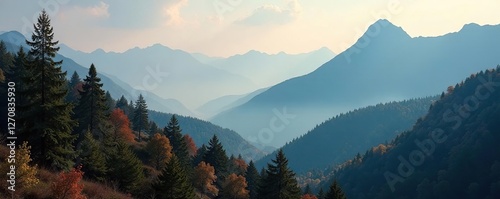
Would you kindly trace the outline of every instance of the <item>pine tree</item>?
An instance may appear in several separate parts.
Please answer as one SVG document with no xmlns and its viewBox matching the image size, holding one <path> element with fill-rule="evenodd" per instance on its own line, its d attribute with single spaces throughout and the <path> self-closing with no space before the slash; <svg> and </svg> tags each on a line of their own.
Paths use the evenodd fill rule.
<svg viewBox="0 0 500 199">
<path fill-rule="evenodd" d="M 323 188 L 320 188 L 319 193 L 318 191 L 317 198 L 320 199 L 325 199 L 326 195 L 324 192 Z"/>
<path fill-rule="evenodd" d="M 54 37 L 53 29 L 50 24 L 50 20 L 48 14 L 43 10 L 34 26 L 34 31 L 32 35 L 32 41 L 26 41 L 31 48 L 28 55 L 32 58 L 27 65 L 26 69 L 29 76 L 25 76 L 22 80 L 22 84 L 27 88 L 19 93 L 25 98 L 26 102 L 18 106 L 20 110 L 19 116 L 23 122 L 19 131 L 19 138 L 23 141 L 27 141 L 32 144 L 34 161 L 45 167 L 59 170 L 70 168 L 73 164 L 72 160 L 75 156 L 73 145 L 75 138 L 71 133 L 76 123 L 71 117 L 72 106 L 64 100 L 67 93 L 66 81 L 65 77 L 67 72 L 61 72 L 61 67 L 62 61 L 54 61 L 53 59 L 60 47 L 55 47 L 59 41 L 53 41 Z"/>
<path fill-rule="evenodd" d="M 249 165 L 245 174 L 245 177 L 248 185 L 247 190 L 248 188 L 249 192 L 250 199 L 257 199 L 258 182 L 260 181 L 260 176 L 257 170 L 253 161 L 250 161 Z"/>
<path fill-rule="evenodd" d="M 106 91 L 105 96 L 106 102 L 105 102 L 107 109 L 106 114 L 108 114 L 109 115 L 116 105 L 116 103 L 114 99 L 112 97 L 109 91 Z"/>
<path fill-rule="evenodd" d="M 201 144 L 203 145 L 201 147 L 197 149 L 197 153 L 196 154 L 193 158 L 192 161 L 192 165 L 197 165 L 201 162 L 202 162 L 205 155 L 207 151 L 207 148 L 205 144 Z"/>
<path fill-rule="evenodd" d="M 328 192 L 325 197 L 325 199 L 346 199 L 346 197 L 343 191 L 339 185 L 338 184 L 336 180 L 334 180 L 334 181 L 331 185 Z"/>
<path fill-rule="evenodd" d="M 148 126 L 149 122 L 147 109 L 147 105 L 145 100 L 142 95 L 143 94 L 140 94 L 138 99 L 136 102 L 135 106 L 133 124 L 134 130 L 138 131 L 138 137 L 139 143 L 141 140 L 141 131 L 146 130 L 150 127 Z"/>
<path fill-rule="evenodd" d="M 78 128 L 76 128 L 76 133 L 79 137 L 78 141 L 80 142 L 82 140 L 87 129 L 89 129 L 93 136 L 96 137 L 103 138 L 109 129 L 107 121 L 107 116 L 106 114 L 107 110 L 105 93 L 102 88 L 103 84 L 100 83 L 101 79 L 97 75 L 96 69 L 93 63 L 89 69 L 88 75 L 83 81 L 82 91 L 79 91 L 81 97 L 77 106 L 75 109 L 76 114 L 76 118 L 79 122 Z"/>
<path fill-rule="evenodd" d="M 130 117 L 132 115 L 131 112 L 134 112 L 129 109 L 129 105 L 127 99 L 122 95 L 119 100 L 118 99 L 115 105 L 115 108 L 119 108 L 119 109 L 123 110 L 123 112 L 130 118 L 128 119 L 132 119 L 134 118 Z"/>
<path fill-rule="evenodd" d="M 181 129 L 177 119 L 173 114 L 168 124 L 164 129 L 164 133 L 170 141 L 171 144 L 173 149 L 173 153 L 176 155 L 180 162 L 183 167 L 187 169 L 191 167 L 191 161 L 186 143 L 183 137 Z"/>
<path fill-rule="evenodd" d="M 224 180 L 228 170 L 228 161 L 229 161 L 225 150 L 224 150 L 222 145 L 219 141 L 216 135 L 215 134 L 209 142 L 209 145 L 205 154 L 203 161 L 210 164 L 210 165 L 214 166 L 216 175 L 217 175 L 218 179 L 221 179 L 217 182 L 220 182 Z M 220 186 L 223 184 L 219 183 L 217 184 Z"/>
<path fill-rule="evenodd" d="M 142 167 L 142 163 L 128 146 L 124 143 L 119 143 L 116 148 L 107 161 L 107 165 L 109 170 L 109 176 L 113 181 L 117 182 L 121 190 L 128 192 L 132 192 L 137 190 L 142 183 L 144 179 L 144 175 Z"/>
<path fill-rule="evenodd" d="M 303 194 L 303 195 L 310 194 L 312 194 L 312 191 L 309 184 L 308 183 L 304 189 Z"/>
<path fill-rule="evenodd" d="M 82 81 L 80 78 L 80 77 L 76 71 L 75 70 L 68 84 L 68 92 L 66 97 L 66 101 L 70 103 L 77 104 L 80 96 L 79 89 L 78 87 L 80 87 L 82 83 Z"/>
<path fill-rule="evenodd" d="M 24 75 L 24 71 L 26 60 L 26 55 L 24 51 L 20 51 L 22 57 L 18 57 L 17 55 L 13 58 L 11 53 L 8 52 L 3 41 L 0 41 L 0 71 L 2 71 L 3 78 L 0 82 L 0 96 L 7 96 L 8 82 L 12 82 L 16 84 L 15 86 L 16 94 L 15 103 L 18 105 L 21 99 L 18 94 L 22 86 L 20 80 L 21 75 Z M 2 97 L 0 100 L 0 115 L 6 116 L 8 112 L 8 97 Z M 0 122 L 0 126 L 7 127 L 7 119 L 2 119 Z M 6 133 L 7 128 L 0 129 L 0 133 Z M 21 64 L 19 67 L 15 64 Z M 18 61 L 23 61 L 20 63 Z"/>
<path fill-rule="evenodd" d="M 179 161 L 177 157 L 173 155 L 162 172 L 159 176 L 157 181 L 154 186 L 154 188 L 159 197 L 163 199 L 191 199 L 195 198 L 195 194 L 194 189 L 188 179 L 186 172 Z"/>
<path fill-rule="evenodd" d="M 82 146 L 80 150 L 80 157 L 81 161 L 80 164 L 84 166 L 82 166 L 82 171 L 86 174 L 84 175 L 90 179 L 100 181 L 104 181 L 107 172 L 107 168 L 105 156 L 102 152 L 100 144 L 94 139 L 90 131 L 87 131 L 82 142 Z"/>
<path fill-rule="evenodd" d="M 285 156 L 282 149 L 280 149 L 277 154 L 275 160 L 272 160 L 273 164 L 268 164 L 266 172 L 267 176 L 262 179 L 259 188 L 258 194 L 258 198 L 263 199 L 292 199 L 294 198 L 299 199 L 301 196 L 301 191 L 299 187 L 295 178 L 295 173 L 288 168 L 288 161 Z"/>
</svg>

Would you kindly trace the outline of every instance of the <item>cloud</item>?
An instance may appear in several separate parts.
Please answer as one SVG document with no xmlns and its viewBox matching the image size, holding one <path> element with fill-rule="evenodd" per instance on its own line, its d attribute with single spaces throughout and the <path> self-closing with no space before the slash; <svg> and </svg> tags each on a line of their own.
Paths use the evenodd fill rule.
<svg viewBox="0 0 500 199">
<path fill-rule="evenodd" d="M 94 6 L 86 8 L 84 8 L 84 11 L 90 15 L 92 16 L 99 17 L 109 17 L 110 15 L 108 11 L 109 5 L 101 1 L 100 3 L 99 1 L 99 5 Z"/>
<path fill-rule="evenodd" d="M 251 15 L 243 19 L 235 22 L 238 24 L 250 25 L 255 26 L 272 24 L 279 25 L 285 24 L 290 22 L 296 19 L 302 13 L 302 8 L 298 0 L 285 0 L 288 7 L 286 8 L 282 8 L 276 5 L 272 5 L 268 4 L 260 7 L 253 11 Z"/>
<path fill-rule="evenodd" d="M 167 18 L 167 25 L 179 25 L 183 23 L 184 23 L 184 19 L 182 18 L 180 13 L 180 9 L 188 4 L 188 0 L 178 0 L 178 1 L 167 4 L 164 9 L 164 14 Z"/>
</svg>

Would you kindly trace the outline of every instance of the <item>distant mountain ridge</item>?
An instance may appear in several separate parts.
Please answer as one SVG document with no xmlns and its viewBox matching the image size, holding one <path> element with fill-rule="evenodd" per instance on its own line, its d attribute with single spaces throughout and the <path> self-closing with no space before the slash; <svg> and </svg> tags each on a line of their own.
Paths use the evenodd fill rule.
<svg viewBox="0 0 500 199">
<path fill-rule="evenodd" d="M 259 87 L 269 87 L 291 78 L 307 74 L 313 71 L 326 62 L 332 59 L 336 55 L 332 51 L 325 47 L 307 53 L 293 54 L 289 54 L 282 52 L 275 54 L 269 54 L 253 50 L 246 52 L 248 53 L 235 55 L 224 59 L 216 59 L 206 63 L 235 74 L 243 76 L 251 80 Z"/>
<path fill-rule="evenodd" d="M 110 76 L 104 74 L 99 70 L 103 67 L 100 65 L 96 65 L 96 67 L 104 85 L 103 88 L 109 92 L 113 98 L 118 99 L 123 95 L 130 100 L 135 100 L 141 92 L 148 102 L 149 107 L 156 110 L 184 115 L 194 115 L 194 114 L 177 101 L 172 99 L 163 99 L 150 92 L 144 90 L 140 91 L 132 88 L 127 83 L 118 81 Z M 26 49 L 30 49 L 25 43 L 26 38 L 20 33 L 16 31 L 10 31 L 0 35 L 0 40 L 4 41 L 8 50 L 11 52 L 16 53 L 21 46 Z M 75 70 L 79 74 L 82 79 L 88 74 L 88 68 L 90 64 L 85 68 L 71 59 L 56 53 L 55 60 L 63 60 L 62 70 L 67 72 L 67 78 L 69 79 Z"/>
<path fill-rule="evenodd" d="M 394 25 L 386 20 L 379 20 L 368 28 L 367 32 L 351 47 L 320 67 L 310 74 L 290 79 L 274 86 L 255 97 L 247 103 L 215 116 L 210 120 L 218 125 L 237 130 L 244 138 L 257 140 L 264 145 L 281 146 L 306 132 L 317 124 L 336 114 L 357 108 L 377 103 L 436 95 L 441 92 L 441 88 L 453 85 L 464 77 L 493 65 L 500 63 L 500 57 L 497 52 L 500 45 L 500 25 L 488 25 L 482 26 L 471 24 L 465 26 L 458 32 L 436 37 L 422 37 L 412 38 L 401 28 Z M 275 109 L 286 112 L 291 118 L 277 131 L 267 131 L 270 127 L 270 122 L 276 115 Z"/>
<path fill-rule="evenodd" d="M 181 50 L 174 50 L 160 44 L 156 44 L 145 48 L 133 48 L 121 53 L 111 52 L 105 52 L 99 49 L 89 53 L 74 50 L 64 45 L 61 46 L 61 53 L 68 56 L 80 63 L 85 64 L 93 63 L 102 66 L 101 71 L 107 74 L 120 74 L 119 79 L 128 83 L 134 88 L 142 88 L 158 95 L 164 98 L 171 98 L 179 100 L 189 108 L 196 107 L 209 100 L 218 97 L 229 94 L 241 94 L 253 91 L 254 86 L 251 81 L 243 77 L 202 63 L 197 60 L 190 54 Z"/>
<path fill-rule="evenodd" d="M 310 131 L 306 134 L 294 140 L 282 147 L 282 150 L 286 153 L 289 160 L 289 166 L 298 173 L 325 168 L 331 165 L 338 165 L 350 159 L 358 153 L 364 153 L 367 149 L 391 140 L 404 131 L 409 130 L 416 121 L 427 113 L 430 105 L 439 98 L 437 96 L 386 103 L 370 106 L 343 113 L 323 122 Z M 275 152 L 264 157 L 256 162 L 257 168 L 264 167 L 277 154 Z"/>
</svg>

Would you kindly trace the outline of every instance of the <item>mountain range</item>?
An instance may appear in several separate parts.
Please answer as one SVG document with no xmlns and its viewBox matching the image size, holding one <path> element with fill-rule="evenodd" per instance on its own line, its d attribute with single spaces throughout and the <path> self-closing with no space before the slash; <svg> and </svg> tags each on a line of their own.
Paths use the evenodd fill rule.
<svg viewBox="0 0 500 199">
<path fill-rule="evenodd" d="M 155 110 L 150 112 L 150 120 L 155 121 L 160 127 L 164 127 L 173 113 L 181 115 L 177 115 L 180 123 L 185 130 L 184 133 L 189 133 L 195 142 L 200 145 L 206 142 L 215 134 L 221 137 L 221 141 L 227 149 L 228 154 L 232 154 L 236 155 L 240 154 L 245 155 L 245 158 L 259 158 L 264 155 L 263 152 L 245 140 L 237 133 L 231 130 L 223 128 L 214 124 L 191 117 L 181 116 L 184 114 L 193 114 L 179 102 L 172 99 L 163 99 L 148 91 L 141 91 L 133 89 L 130 85 L 113 76 L 100 73 L 98 75 L 101 79 L 104 90 L 109 91 L 111 95 L 114 99 L 118 99 L 122 96 L 129 100 L 134 101 L 139 94 L 143 94 L 149 108 Z M 18 32 L 10 31 L 0 35 L 0 40 L 4 42 L 8 51 L 15 54 L 21 46 L 26 49 L 28 49 L 25 43 L 25 37 Z M 82 79 L 88 72 L 88 68 L 82 66 L 71 59 L 56 53 L 55 60 L 62 60 L 63 64 L 61 65 L 62 71 L 67 71 L 67 78 L 69 79 L 75 70 Z M 96 66 L 98 71 L 100 66 Z"/>
<path fill-rule="evenodd" d="M 148 102 L 149 108 L 160 111 L 185 115 L 190 115 L 194 114 L 181 103 L 174 99 L 165 99 L 158 96 L 153 93 L 143 90 L 138 90 L 133 88 L 128 84 L 111 75 L 105 75 L 99 71 L 103 67 L 97 64 L 96 67 L 99 72 L 105 90 L 109 91 L 112 97 L 118 100 L 122 95 L 131 100 L 135 100 L 142 93 Z M 9 31 L 0 35 L 0 39 L 6 44 L 7 50 L 14 53 L 18 51 L 21 46 L 26 49 L 29 49 L 25 42 L 26 38 L 20 33 L 16 31 Z M 63 60 L 62 70 L 67 72 L 66 77 L 69 79 L 75 70 L 82 79 L 87 75 L 90 64 L 84 67 L 72 59 L 60 54 L 56 54 L 55 60 Z"/>
<path fill-rule="evenodd" d="M 311 52 L 298 54 L 289 54 L 282 52 L 275 54 L 269 54 L 253 50 L 250 51 L 244 54 L 231 56 L 225 59 L 215 58 L 211 60 L 206 60 L 206 57 L 204 63 L 211 65 L 229 72 L 243 76 L 249 79 L 260 88 L 269 87 L 291 78 L 307 74 L 313 71 L 323 64 L 332 59 L 336 55 L 326 47 L 324 47 Z"/>
<path fill-rule="evenodd" d="M 466 24 L 460 31 L 436 37 L 420 37 L 412 38 L 401 28 L 394 25 L 386 20 L 379 20 L 370 26 L 365 34 L 352 46 L 312 72 L 306 75 L 290 79 L 276 85 L 256 96 L 246 103 L 214 116 L 210 121 L 241 133 L 244 138 L 264 145 L 281 146 L 311 129 L 316 125 L 336 114 L 357 108 L 384 102 L 436 95 L 441 93 L 443 89 L 460 81 L 463 77 L 500 63 L 500 59 L 497 52 L 500 45 L 500 25 L 488 25 Z"/>
</svg>

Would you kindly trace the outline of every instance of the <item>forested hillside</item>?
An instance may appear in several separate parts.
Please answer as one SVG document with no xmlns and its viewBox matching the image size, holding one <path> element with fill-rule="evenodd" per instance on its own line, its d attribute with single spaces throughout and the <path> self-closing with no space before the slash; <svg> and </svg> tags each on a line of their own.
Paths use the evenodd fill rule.
<svg viewBox="0 0 500 199">
<path fill-rule="evenodd" d="M 246 159 L 253 159 L 255 160 L 261 158 L 264 154 L 263 152 L 252 145 L 238 134 L 232 130 L 218 126 L 206 121 L 191 117 L 176 115 L 179 122 L 183 129 L 182 128 L 183 133 L 188 134 L 192 137 L 197 146 L 201 146 L 203 144 L 207 144 L 209 139 L 214 135 L 218 136 L 220 141 L 225 148 L 228 155 L 236 155 L 234 156 L 242 155 Z M 149 110 L 149 116 L 150 120 L 154 122 L 160 126 L 166 126 L 172 114 L 157 112 L 158 111 Z"/>
<path fill-rule="evenodd" d="M 370 150 L 361 158 L 356 158 L 345 163 L 335 174 L 333 178 L 338 180 L 349 198 L 496 198 L 500 198 L 500 151 L 498 143 L 500 142 L 500 66 L 495 69 L 485 71 L 472 75 L 463 82 L 449 87 L 446 93 L 442 94 L 441 99 L 433 104 L 425 117 L 417 122 L 412 130 L 403 133 L 387 145 L 380 145 Z"/>
<path fill-rule="evenodd" d="M 351 158 L 358 153 L 362 153 L 367 149 L 391 140 L 404 131 L 410 129 L 415 122 L 427 112 L 431 103 L 439 98 L 436 96 L 375 105 L 341 114 L 320 124 L 309 132 L 287 144 L 282 148 L 291 161 L 289 166 L 297 172 L 308 171 L 314 169 L 322 169 L 330 165 L 339 164 Z M 263 166 L 276 154 L 274 153 L 263 158 L 255 163 L 259 167 Z"/>
</svg>

